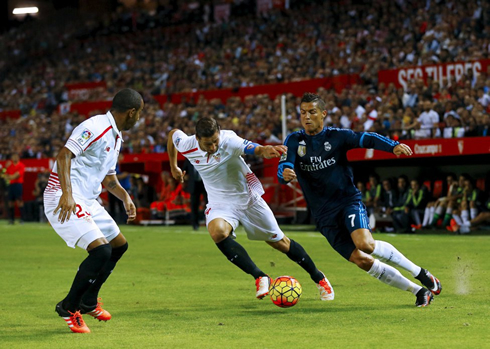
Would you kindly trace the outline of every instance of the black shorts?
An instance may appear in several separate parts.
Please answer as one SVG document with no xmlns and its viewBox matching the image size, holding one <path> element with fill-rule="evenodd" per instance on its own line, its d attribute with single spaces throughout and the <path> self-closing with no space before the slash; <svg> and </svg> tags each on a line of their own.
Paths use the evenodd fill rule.
<svg viewBox="0 0 490 349">
<path fill-rule="evenodd" d="M 356 248 L 356 247 L 351 237 L 351 233 L 356 230 L 361 228 L 370 230 L 368 218 L 365 205 L 360 200 L 347 204 L 338 211 L 319 223 L 320 230 L 321 234 L 325 236 L 332 247 L 342 256 L 347 260 L 349 260 L 352 253 Z"/>
<path fill-rule="evenodd" d="M 15 184 L 10 184 L 8 187 L 8 201 L 11 201 L 22 200 L 23 188 L 23 184 L 19 183 L 13 183 Z"/>
</svg>

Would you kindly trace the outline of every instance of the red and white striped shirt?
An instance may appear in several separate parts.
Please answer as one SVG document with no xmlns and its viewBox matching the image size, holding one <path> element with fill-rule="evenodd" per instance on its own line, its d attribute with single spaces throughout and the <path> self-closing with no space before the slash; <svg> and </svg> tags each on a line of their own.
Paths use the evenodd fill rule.
<svg viewBox="0 0 490 349">
<path fill-rule="evenodd" d="M 179 130 L 173 134 L 173 142 L 178 151 L 188 159 L 199 173 L 202 178 L 208 197 L 209 204 L 224 204 L 236 206 L 247 206 L 257 198 L 263 195 L 264 191 L 261 183 L 245 162 L 242 156 L 246 147 L 250 142 L 236 135 L 234 131 L 224 130 L 220 131 L 218 151 L 211 155 L 199 148 L 197 139 L 194 135 L 188 136 L 183 132 Z"/>
<path fill-rule="evenodd" d="M 97 115 L 86 120 L 76 127 L 67 141 L 65 145 L 75 156 L 71 161 L 71 171 L 70 175 L 73 194 L 79 197 L 83 197 L 87 200 L 95 200 L 99 195 L 102 189 L 101 184 L 106 175 L 116 174 L 115 168 L 122 142 L 122 137 L 121 133 L 117 128 L 114 118 L 109 111 L 105 114 Z M 61 189 L 57 171 L 57 164 L 55 161 L 44 195 L 45 200 L 55 197 L 55 192 Z"/>
</svg>

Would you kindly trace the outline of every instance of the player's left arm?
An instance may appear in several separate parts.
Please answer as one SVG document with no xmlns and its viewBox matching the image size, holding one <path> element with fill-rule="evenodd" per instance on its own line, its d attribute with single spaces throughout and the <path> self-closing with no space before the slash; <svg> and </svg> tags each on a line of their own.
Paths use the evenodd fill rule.
<svg viewBox="0 0 490 349">
<path fill-rule="evenodd" d="M 107 174 L 102 183 L 107 190 L 112 194 L 122 201 L 126 211 L 128 218 L 127 222 L 134 220 L 136 217 L 136 208 L 129 194 L 120 184 L 117 178 L 117 174 Z"/>
<path fill-rule="evenodd" d="M 392 153 L 396 155 L 403 155 L 410 156 L 413 154 L 411 148 L 407 145 L 378 134 L 373 132 L 357 132 L 347 131 L 345 134 L 347 142 L 349 149 L 356 148 L 366 148 L 379 150 L 388 152 Z"/>
<path fill-rule="evenodd" d="M 279 145 L 271 146 L 273 145 L 262 146 L 256 143 L 250 142 L 244 149 L 244 153 L 248 155 L 253 155 L 261 157 L 268 159 L 279 157 L 283 154 L 287 152 L 287 147 L 283 145 Z"/>
</svg>

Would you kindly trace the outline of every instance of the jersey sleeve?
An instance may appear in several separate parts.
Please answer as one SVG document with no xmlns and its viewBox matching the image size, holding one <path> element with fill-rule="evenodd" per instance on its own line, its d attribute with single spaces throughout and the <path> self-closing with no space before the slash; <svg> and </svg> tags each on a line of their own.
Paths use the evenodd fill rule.
<svg viewBox="0 0 490 349">
<path fill-rule="evenodd" d="M 196 146 L 195 140 L 195 136 L 187 136 L 183 131 L 179 130 L 177 130 L 177 131 L 173 133 L 172 138 L 173 143 L 179 153 L 184 153 L 199 149 Z"/>
<path fill-rule="evenodd" d="M 395 146 L 401 143 L 394 141 L 386 137 L 373 132 L 356 132 L 349 130 L 341 130 L 345 143 L 348 149 L 361 148 L 366 148 L 379 150 L 388 152 L 392 153 Z"/>
<path fill-rule="evenodd" d="M 238 136 L 235 132 L 231 131 L 227 131 L 227 138 L 226 145 L 229 151 L 231 151 L 234 155 L 239 156 L 244 155 L 246 147 L 253 143 L 252 142 L 242 138 Z"/>
<path fill-rule="evenodd" d="M 96 138 L 97 134 L 95 133 L 98 131 L 93 124 L 89 119 L 79 125 L 74 129 L 65 146 L 67 148 L 76 156 L 82 154 L 90 145 Z"/>
<path fill-rule="evenodd" d="M 288 136 L 285 141 L 284 145 L 286 145 L 288 149 L 286 153 L 282 154 L 279 162 L 277 174 L 278 180 L 281 184 L 287 184 L 288 182 L 284 180 L 283 173 L 286 168 L 294 169 L 294 165 L 297 151 L 298 147 L 298 143 L 297 136 L 293 133 Z"/>
</svg>

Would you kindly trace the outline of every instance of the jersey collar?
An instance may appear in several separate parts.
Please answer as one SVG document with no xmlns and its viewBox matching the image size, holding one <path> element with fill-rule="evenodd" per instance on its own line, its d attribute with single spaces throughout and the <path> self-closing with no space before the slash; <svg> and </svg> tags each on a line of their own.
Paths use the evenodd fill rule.
<svg viewBox="0 0 490 349">
<path fill-rule="evenodd" d="M 109 110 L 106 114 L 109 120 L 115 134 L 117 134 L 121 139 L 121 140 L 123 139 L 122 136 L 121 132 L 117 127 L 115 120 L 111 112 Z"/>
</svg>

